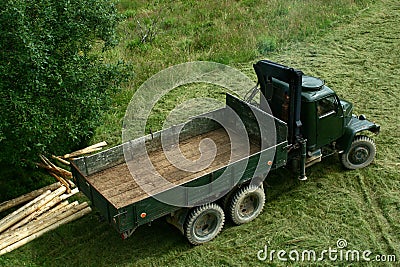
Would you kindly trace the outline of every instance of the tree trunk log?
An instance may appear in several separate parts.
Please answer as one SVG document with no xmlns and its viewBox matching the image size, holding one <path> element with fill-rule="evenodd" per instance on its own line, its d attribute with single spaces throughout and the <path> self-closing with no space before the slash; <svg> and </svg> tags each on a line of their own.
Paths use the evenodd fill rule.
<svg viewBox="0 0 400 267">
<path fill-rule="evenodd" d="M 54 198 L 63 194 L 66 190 L 67 189 L 63 186 L 48 194 L 49 190 L 44 194 L 38 197 L 33 201 L 20 208 L 20 209 L 7 216 L 0 221 L 0 233 L 19 221 L 33 212 L 37 210 L 41 207 L 46 204 Z M 43 197 L 46 193 L 47 194 L 47 195 Z"/>
<path fill-rule="evenodd" d="M 13 221 L 13 218 L 19 214 L 20 214 L 46 197 L 51 194 L 51 191 L 49 189 L 42 194 L 40 195 L 30 202 L 26 204 L 10 214 L 0 220 L 0 233 L 13 224 L 9 224 L 9 221 Z"/>
<path fill-rule="evenodd" d="M 85 202 L 73 207 L 68 209 L 64 212 L 58 212 L 53 215 L 55 216 L 47 217 L 40 221 L 29 223 L 26 227 L 20 228 L 7 234 L 6 236 L 0 238 L 1 241 L 0 246 L 0 250 L 33 234 L 37 233 L 45 228 L 50 226 L 78 212 L 79 211 L 88 207 L 88 204 Z"/>
<path fill-rule="evenodd" d="M 71 191 L 69 183 L 63 178 L 50 171 L 49 170 L 49 174 L 58 180 L 66 189 L 68 193 L 68 194 L 72 192 Z"/>
<path fill-rule="evenodd" d="M 23 195 L 14 199 L 3 202 L 0 205 L 0 212 L 2 212 L 9 209 L 14 207 L 25 203 L 32 200 L 42 194 L 48 190 L 52 191 L 60 187 L 60 183 L 58 182 L 48 186 L 35 190 L 29 193 Z"/>
<path fill-rule="evenodd" d="M 0 250 L 0 255 L 2 255 L 13 250 L 18 248 L 39 237 L 45 233 L 57 228 L 58 227 L 63 224 L 65 224 L 80 218 L 87 214 L 91 212 L 91 207 L 87 207 L 83 209 L 74 214 L 59 221 L 41 230 L 22 239 Z"/>
<path fill-rule="evenodd" d="M 51 217 L 55 215 L 55 214 L 59 214 L 79 204 L 78 201 L 75 201 L 71 203 L 68 203 L 68 201 L 66 201 L 61 203 L 52 209 L 48 212 L 41 215 L 37 218 L 36 217 L 35 221 L 41 221 Z"/>
<path fill-rule="evenodd" d="M 77 188 L 73 188 L 75 189 L 71 190 L 71 192 L 67 194 L 64 194 L 60 196 L 61 200 L 63 200 L 67 199 L 72 196 L 78 193 L 79 191 L 79 189 Z"/>
<path fill-rule="evenodd" d="M 54 206 L 63 200 L 61 197 L 62 196 L 57 196 L 46 204 L 26 217 L 9 228 L 9 230 L 14 230 L 26 224 L 45 212 L 49 210 Z"/>
<path fill-rule="evenodd" d="M 102 149 L 100 148 L 107 145 L 107 143 L 103 141 L 103 142 L 98 143 L 80 150 L 73 152 L 69 154 L 64 155 L 63 158 L 67 158 L 76 157 L 85 154 L 93 152 Z"/>
<path fill-rule="evenodd" d="M 45 169 L 49 171 L 51 171 L 61 176 L 68 178 L 72 178 L 72 173 L 62 168 L 58 167 L 54 168 L 48 165 L 46 165 L 42 163 L 36 163 L 37 166 L 41 168 Z"/>
<path fill-rule="evenodd" d="M 65 165 L 70 165 L 70 162 L 63 159 L 57 156 L 53 155 L 52 154 L 52 158 L 57 160 Z"/>
</svg>

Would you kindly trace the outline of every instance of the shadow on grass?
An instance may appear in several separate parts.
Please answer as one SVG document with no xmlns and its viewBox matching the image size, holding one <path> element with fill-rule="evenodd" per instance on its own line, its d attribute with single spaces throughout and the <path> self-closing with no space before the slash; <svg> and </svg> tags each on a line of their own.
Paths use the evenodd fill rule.
<svg viewBox="0 0 400 267">
<path fill-rule="evenodd" d="M 136 266 L 140 262 L 157 262 L 165 256 L 171 253 L 176 253 L 183 250 L 187 250 L 191 248 L 179 231 L 162 219 L 156 220 L 150 227 L 144 226 L 139 227 L 133 235 L 128 240 L 122 240 L 114 229 L 105 222 L 100 222 L 95 211 L 79 220 L 65 225 L 22 248 L 34 257 L 34 262 L 39 266 L 122 266 L 131 265 Z M 12 255 L 18 257 L 18 251 L 14 251 Z"/>
<path fill-rule="evenodd" d="M 154 221 L 150 227 L 145 225 L 138 228 L 128 240 L 122 240 L 114 229 L 107 222 L 100 222 L 95 210 L 92 213 L 77 221 L 67 224 L 14 252 L 7 254 L 7 262 L 15 264 L 23 264 L 24 260 L 20 258 L 20 254 L 31 256 L 29 262 L 33 262 L 38 266 L 126 266 L 157 265 L 164 264 L 195 248 L 189 244 L 182 234 L 174 227 L 166 222 L 164 218 Z M 336 159 L 329 158 L 324 162 L 307 169 L 309 179 L 308 183 L 301 182 L 296 179 L 296 175 L 286 170 L 280 170 L 270 175 L 267 180 L 267 202 L 279 202 L 279 198 L 287 195 L 303 186 L 314 186 L 319 183 L 323 183 L 323 175 L 333 172 L 341 172 L 341 167 Z M 235 225 L 227 221 L 225 228 L 229 229 Z"/>
</svg>

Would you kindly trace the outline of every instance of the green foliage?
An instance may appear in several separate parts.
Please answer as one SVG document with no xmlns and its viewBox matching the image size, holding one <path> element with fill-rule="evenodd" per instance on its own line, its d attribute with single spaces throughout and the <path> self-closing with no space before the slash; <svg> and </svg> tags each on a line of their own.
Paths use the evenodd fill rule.
<svg viewBox="0 0 400 267">
<path fill-rule="evenodd" d="M 123 76 L 124 64 L 104 64 L 101 58 L 91 53 L 93 45 L 101 41 L 101 46 L 105 49 L 116 44 L 115 30 L 120 18 L 114 5 L 108 0 L 37 0 L 33 1 L 18 0 L 6 1 L 0 8 L 0 145 L 1 149 L 0 162 L 16 164 L 22 159 L 29 160 L 46 151 L 53 153 L 64 153 L 88 141 L 99 121 L 101 112 L 107 108 L 110 94 L 122 82 Z"/>
<path fill-rule="evenodd" d="M 27 172 L 25 168 L 16 169 L 6 165 L 0 164 L 1 175 L 0 180 L 0 203 L 24 194 L 36 189 L 38 189 L 47 185 L 55 182 L 54 178 L 45 171 L 41 170 L 31 171 Z M 0 212 L 0 218 L 4 217 L 4 216 L 10 212 L 5 211 L 3 216 Z"/>
</svg>

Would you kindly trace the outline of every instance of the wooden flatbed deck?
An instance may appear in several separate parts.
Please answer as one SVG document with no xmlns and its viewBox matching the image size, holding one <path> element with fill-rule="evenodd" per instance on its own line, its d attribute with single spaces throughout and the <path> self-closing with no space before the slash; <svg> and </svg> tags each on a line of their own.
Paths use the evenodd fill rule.
<svg viewBox="0 0 400 267">
<path fill-rule="evenodd" d="M 222 128 L 200 135 L 195 136 L 180 142 L 179 147 L 182 154 L 188 160 L 195 161 L 200 158 L 201 154 L 199 150 L 200 141 L 208 137 L 213 140 L 217 149 L 214 159 L 210 165 L 202 170 L 197 172 L 192 172 L 181 170 L 174 166 L 167 158 L 161 148 L 158 150 L 149 153 L 149 157 L 154 167 L 159 174 L 167 180 L 175 185 L 180 185 L 214 171 L 225 166 L 231 162 L 236 161 L 248 156 L 245 145 L 239 147 L 232 152 L 230 139 L 226 131 Z M 123 207 L 149 197 L 149 195 L 140 187 L 132 176 L 126 163 L 123 163 L 88 176 L 87 179 L 95 189 L 96 189 L 113 205 L 117 208 Z M 147 185 L 154 187 L 150 194 L 157 193 L 168 188 L 162 189 L 153 182 L 159 179 L 144 168 L 139 171 L 140 179 L 145 179 Z M 260 146 L 250 142 L 250 155 L 260 151 Z M 208 162 L 212 160 L 212 158 L 205 158 L 203 162 Z"/>
</svg>

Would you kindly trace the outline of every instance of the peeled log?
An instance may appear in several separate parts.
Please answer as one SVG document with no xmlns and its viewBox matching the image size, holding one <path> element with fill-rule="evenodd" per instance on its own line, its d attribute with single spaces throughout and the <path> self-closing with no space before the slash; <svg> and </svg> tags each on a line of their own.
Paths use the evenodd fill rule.
<svg viewBox="0 0 400 267">
<path fill-rule="evenodd" d="M 84 202 L 56 216 L 40 221 L 36 224 L 32 225 L 26 229 L 16 230 L 13 235 L 7 238 L 1 240 L 0 247 L 1 250 L 23 239 L 44 229 L 59 222 L 83 209 L 88 208 L 88 203 Z"/>
<path fill-rule="evenodd" d="M 0 221 L 0 233 L 2 232 L 11 226 L 24 218 L 44 205 L 50 201 L 54 198 L 63 194 L 66 190 L 67 189 L 63 186 L 52 192 L 43 198 L 43 194 L 36 199 L 41 198 L 38 202 L 35 198 L 34 202 L 36 203 L 32 204 L 33 201 L 27 204 L 23 207 L 18 210 L 18 212 L 15 212 L 4 218 Z"/>
<path fill-rule="evenodd" d="M 64 164 L 65 165 L 70 165 L 70 162 L 63 159 L 57 156 L 53 155 L 52 154 L 52 158 L 57 160 Z"/>
<path fill-rule="evenodd" d="M 22 227 L 12 231 L 7 231 L 0 235 L 0 249 L 4 248 L 7 244 L 11 244 L 17 240 L 21 239 L 20 236 L 22 236 L 29 232 L 34 233 L 42 229 L 50 222 L 55 222 L 61 218 L 61 219 L 72 214 L 77 211 L 82 209 L 88 206 L 87 202 L 80 204 L 76 201 L 54 212 L 50 212 L 49 216 L 40 216 L 41 218 L 37 220 L 32 221 Z"/>
<path fill-rule="evenodd" d="M 107 144 L 107 143 L 103 141 L 103 142 L 98 143 L 80 150 L 73 152 L 69 154 L 64 155 L 63 157 L 65 158 L 69 158 L 78 156 L 89 153 L 103 149 L 100 147 L 106 146 Z"/>
<path fill-rule="evenodd" d="M 49 170 L 49 174 L 58 180 L 66 189 L 69 194 L 71 191 L 69 184 L 64 178 L 60 177 L 54 173 L 50 171 Z"/>
<path fill-rule="evenodd" d="M 54 198 L 46 204 L 23 219 L 17 223 L 13 225 L 10 229 L 10 230 L 14 230 L 26 224 L 32 220 L 50 209 L 57 204 L 63 200 L 61 197 L 62 196 L 58 196 Z"/>
<path fill-rule="evenodd" d="M 49 189 L 42 194 L 30 202 L 21 207 L 7 216 L 0 220 L 0 233 L 9 227 L 9 226 L 14 223 L 9 224 L 8 222 L 10 221 L 14 221 L 15 224 L 15 222 L 14 217 L 26 210 L 52 193 L 51 192 Z"/>
<path fill-rule="evenodd" d="M 29 223 L 30 224 L 36 222 L 34 221 L 39 221 L 44 220 L 49 217 L 51 217 L 55 215 L 63 212 L 68 209 L 78 205 L 79 204 L 78 201 L 75 201 L 71 203 L 67 202 L 69 201 L 64 201 L 52 209 L 36 218 L 35 220 Z"/>
<path fill-rule="evenodd" d="M 46 169 L 46 170 L 54 172 L 54 173 L 63 177 L 70 178 L 72 178 L 72 173 L 64 169 L 59 167 L 55 167 L 55 168 L 48 165 L 46 165 L 42 163 L 36 163 L 37 166 L 41 168 Z"/>
<path fill-rule="evenodd" d="M 77 188 L 73 188 L 75 189 L 72 189 L 70 193 L 66 194 L 64 194 L 60 196 L 61 200 L 64 200 L 74 195 L 79 192 L 79 189 Z"/>
<path fill-rule="evenodd" d="M 64 194 L 55 198 L 35 212 L 34 212 L 16 224 L 11 227 L 10 230 L 14 230 L 23 225 L 24 225 L 30 221 L 41 215 L 52 208 L 52 207 L 56 205 L 60 202 L 74 195 L 79 192 L 79 188 L 75 188 L 70 191 L 72 192 L 68 194 Z M 49 210 L 49 215 L 53 210 L 55 211 L 57 207 L 58 209 L 68 204 L 67 200 L 63 205 L 62 203 L 50 211 Z"/>
<path fill-rule="evenodd" d="M 39 237 L 45 233 L 57 228 L 58 227 L 63 224 L 65 224 L 77 219 L 78 219 L 91 212 L 91 207 L 87 207 L 72 215 L 61 220 L 56 223 L 45 228 L 40 231 L 14 243 L 5 248 L 0 250 L 0 255 L 2 255 L 13 250 L 18 248 Z"/>
<path fill-rule="evenodd" d="M 14 199 L 3 202 L 0 205 L 0 212 L 2 212 L 9 209 L 14 207 L 25 203 L 34 199 L 42 194 L 48 190 L 52 191 L 60 187 L 60 183 L 57 182 L 48 186 L 38 189 L 29 193 L 23 195 Z"/>
</svg>

